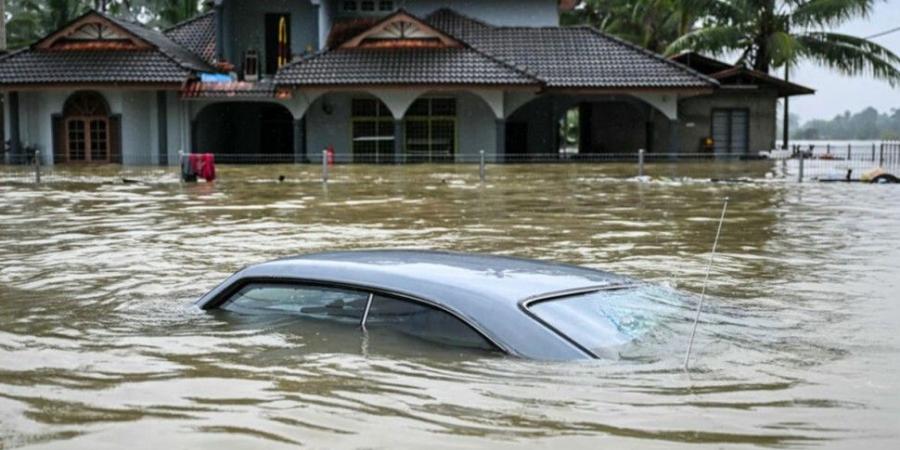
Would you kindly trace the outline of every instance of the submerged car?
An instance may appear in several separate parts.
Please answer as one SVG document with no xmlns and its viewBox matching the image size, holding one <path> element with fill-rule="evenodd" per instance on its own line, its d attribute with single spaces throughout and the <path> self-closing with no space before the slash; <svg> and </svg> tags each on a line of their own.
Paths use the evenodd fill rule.
<svg viewBox="0 0 900 450">
<path fill-rule="evenodd" d="M 342 323 L 364 331 L 378 327 L 391 329 L 442 345 L 492 350 L 530 359 L 563 360 L 603 357 L 608 349 L 625 344 L 633 339 L 626 321 L 613 307 L 616 299 L 627 299 L 640 294 L 646 286 L 625 277 L 587 268 L 550 262 L 473 254 L 400 250 L 319 253 L 277 260 L 251 266 L 239 271 L 198 300 L 197 305 L 204 310 L 220 309 L 242 314 L 283 314 Z"/>
</svg>

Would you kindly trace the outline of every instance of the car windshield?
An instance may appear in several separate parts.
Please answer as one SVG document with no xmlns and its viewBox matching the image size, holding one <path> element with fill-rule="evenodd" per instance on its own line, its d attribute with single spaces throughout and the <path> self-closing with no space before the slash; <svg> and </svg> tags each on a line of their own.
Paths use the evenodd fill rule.
<svg viewBox="0 0 900 450">
<path fill-rule="evenodd" d="M 643 308 L 655 294 L 653 289 L 641 285 L 617 289 L 605 290 L 536 302 L 528 306 L 529 311 L 545 323 L 569 339 L 598 356 L 607 356 L 611 349 L 631 342 L 640 336 L 650 324 L 650 314 Z"/>
</svg>

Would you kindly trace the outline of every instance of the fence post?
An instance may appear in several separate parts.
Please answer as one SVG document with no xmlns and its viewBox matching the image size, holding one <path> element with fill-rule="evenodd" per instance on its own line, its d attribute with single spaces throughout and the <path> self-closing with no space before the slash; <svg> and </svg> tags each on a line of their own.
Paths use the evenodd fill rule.
<svg viewBox="0 0 900 450">
<path fill-rule="evenodd" d="M 871 157 L 871 161 L 874 161 L 875 159 L 876 145 L 874 142 L 872 145 Z"/>
<path fill-rule="evenodd" d="M 485 163 L 485 152 L 484 150 L 480 150 L 480 161 L 479 172 L 480 180 L 483 184 L 485 181 L 486 176 Z"/>
<path fill-rule="evenodd" d="M 851 159 L 851 145 L 849 142 L 847 145 L 847 160 L 850 161 Z"/>
<path fill-rule="evenodd" d="M 644 174 L 644 168 L 645 150 L 643 149 L 639 149 L 638 152 L 638 176 L 643 178 Z"/>
<path fill-rule="evenodd" d="M 805 157 L 803 152 L 799 152 L 799 160 L 798 179 L 798 183 L 802 183 L 803 182 L 804 172 L 804 163 Z"/>
<path fill-rule="evenodd" d="M 884 143 L 881 143 L 880 145 L 879 158 L 879 166 L 883 166 L 884 162 Z"/>
<path fill-rule="evenodd" d="M 39 184 L 41 181 L 40 157 L 40 151 L 35 149 L 34 154 L 34 162 L 33 160 L 35 175 L 35 183 Z"/>
<path fill-rule="evenodd" d="M 322 180 L 323 184 L 327 184 L 329 175 L 328 172 L 328 160 L 327 156 L 328 150 L 323 148 L 322 153 Z"/>
<path fill-rule="evenodd" d="M 178 154 L 178 177 L 182 185 L 185 181 L 184 160 L 184 151 L 179 149 Z"/>
</svg>

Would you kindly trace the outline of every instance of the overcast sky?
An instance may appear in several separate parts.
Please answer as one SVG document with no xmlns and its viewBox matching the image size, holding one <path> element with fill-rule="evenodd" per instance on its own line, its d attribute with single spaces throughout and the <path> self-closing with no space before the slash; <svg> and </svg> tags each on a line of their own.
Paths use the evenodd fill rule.
<svg viewBox="0 0 900 450">
<path fill-rule="evenodd" d="M 847 77 L 811 64 L 807 63 L 799 66 L 792 74 L 792 80 L 818 90 L 815 95 L 795 97 L 791 100 L 791 112 L 798 114 L 803 121 L 815 118 L 830 118 L 847 110 L 856 112 L 868 106 L 872 106 L 882 112 L 887 112 L 894 108 L 900 108 L 900 86 L 892 88 L 886 82 L 874 80 L 870 77 Z M 869 18 L 854 20 L 843 25 L 836 31 L 857 36 L 868 36 L 900 26 L 900 0 L 878 0 L 875 6 L 874 12 Z M 900 55 L 900 31 L 872 40 Z"/>
</svg>

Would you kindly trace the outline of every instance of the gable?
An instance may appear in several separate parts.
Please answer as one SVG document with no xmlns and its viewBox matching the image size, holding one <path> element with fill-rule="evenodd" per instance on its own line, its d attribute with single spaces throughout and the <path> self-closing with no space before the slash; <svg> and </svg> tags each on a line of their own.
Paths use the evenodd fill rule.
<svg viewBox="0 0 900 450">
<path fill-rule="evenodd" d="M 71 50 L 81 51 L 88 50 L 145 50 L 153 48 L 150 44 L 107 18 L 94 12 L 89 12 L 68 25 L 37 42 L 33 47 L 37 50 L 64 51 Z"/>
<path fill-rule="evenodd" d="M 356 48 L 403 48 L 416 47 L 439 48 L 459 48 L 463 47 L 462 43 L 402 10 L 390 15 L 356 36 L 340 45 L 341 49 Z"/>
</svg>

